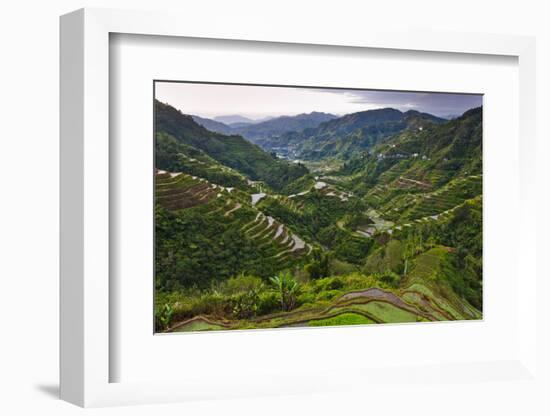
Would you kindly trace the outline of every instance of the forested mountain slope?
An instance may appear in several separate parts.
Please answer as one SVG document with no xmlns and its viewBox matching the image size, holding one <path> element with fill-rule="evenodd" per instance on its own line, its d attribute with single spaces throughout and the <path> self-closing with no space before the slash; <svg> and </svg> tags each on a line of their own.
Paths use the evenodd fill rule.
<svg viewBox="0 0 550 416">
<path fill-rule="evenodd" d="M 228 136 L 210 131 L 196 123 L 191 116 L 185 115 L 169 105 L 155 101 L 155 133 L 163 133 L 174 138 L 176 142 L 198 149 L 217 161 L 246 175 L 252 180 L 259 180 L 264 181 L 273 188 L 279 189 L 307 173 L 307 169 L 299 164 L 293 164 L 280 160 L 265 152 L 257 146 L 237 135 Z M 157 168 L 164 169 L 173 166 L 178 157 L 178 151 L 170 153 L 165 153 L 162 159 L 157 157 Z"/>
<path fill-rule="evenodd" d="M 390 109 L 362 112 L 329 121 L 298 135 L 307 141 L 325 143 L 308 169 L 273 157 L 239 136 L 228 136 L 210 132 L 173 108 L 157 102 L 156 121 L 156 235 L 156 323 L 158 331 L 182 331 L 336 325 L 474 319 L 482 316 L 482 108 L 472 109 L 451 122 L 413 111 L 404 113 Z M 344 159 L 334 166 L 333 158 Z"/>
<path fill-rule="evenodd" d="M 308 128 L 314 128 L 324 122 L 337 118 L 337 116 L 331 114 L 319 112 L 312 112 L 308 114 L 301 114 L 294 116 L 283 116 L 274 118 L 260 123 L 250 124 L 233 129 L 239 134 L 250 140 L 255 142 L 259 139 L 277 136 L 289 132 L 299 132 Z"/>
<path fill-rule="evenodd" d="M 285 148 L 293 157 L 305 159 L 318 159 L 330 157 L 348 158 L 356 152 L 367 150 L 384 139 L 407 129 L 422 129 L 428 126 L 444 122 L 444 120 L 432 115 L 411 110 L 404 113 L 398 110 L 390 108 L 371 110 L 346 115 L 337 119 L 321 123 L 318 127 L 298 132 L 287 133 L 279 137 L 258 141 L 259 145 L 266 149 L 274 148 L 278 149 Z"/>
<path fill-rule="evenodd" d="M 236 133 L 232 127 L 221 122 L 206 118 L 194 115 L 190 115 L 197 124 L 198 124 L 213 132 L 219 133 L 227 135 L 236 134 Z"/>
<path fill-rule="evenodd" d="M 468 111 L 458 118 L 436 126 L 430 126 L 421 130 L 415 129 L 405 131 L 393 137 L 374 147 L 368 152 L 357 154 L 345 163 L 341 173 L 351 178 L 354 183 L 353 188 L 357 191 L 367 191 L 375 184 L 382 186 L 404 177 L 418 182 L 409 182 L 409 186 L 431 188 L 443 185 L 455 177 L 481 174 L 482 168 L 482 108 L 477 108 Z"/>
<path fill-rule="evenodd" d="M 156 287 L 161 290 L 188 287 L 208 288 L 211 284 L 225 280 L 243 271 L 266 278 L 301 261 L 312 248 L 285 225 L 257 209 L 251 197 L 257 190 L 256 185 L 249 186 L 243 190 L 220 185 L 196 176 L 180 173 L 158 171 L 156 175 L 156 209 L 155 213 L 156 235 Z"/>
<path fill-rule="evenodd" d="M 290 132 L 299 132 L 308 128 L 314 128 L 326 121 L 332 120 L 338 117 L 331 114 L 319 112 L 312 112 L 307 114 L 300 114 L 293 116 L 281 116 L 258 122 L 237 123 L 227 124 L 214 120 L 193 115 L 193 120 L 210 131 L 226 134 L 238 134 L 253 142 Z"/>
</svg>

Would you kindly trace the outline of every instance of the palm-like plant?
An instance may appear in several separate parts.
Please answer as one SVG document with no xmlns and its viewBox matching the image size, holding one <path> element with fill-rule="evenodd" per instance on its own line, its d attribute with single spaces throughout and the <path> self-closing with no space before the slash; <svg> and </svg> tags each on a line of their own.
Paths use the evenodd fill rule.
<svg viewBox="0 0 550 416">
<path fill-rule="evenodd" d="M 296 297 L 300 287 L 299 283 L 297 282 L 289 272 L 282 272 L 277 275 L 270 278 L 272 284 L 279 297 L 280 302 L 282 311 L 287 311 L 291 310 L 295 307 L 296 301 Z"/>
<path fill-rule="evenodd" d="M 156 311 L 157 318 L 159 321 L 161 325 L 162 329 L 167 329 L 170 325 L 174 312 L 173 307 L 169 304 L 165 303 L 162 307 L 158 307 Z"/>
</svg>

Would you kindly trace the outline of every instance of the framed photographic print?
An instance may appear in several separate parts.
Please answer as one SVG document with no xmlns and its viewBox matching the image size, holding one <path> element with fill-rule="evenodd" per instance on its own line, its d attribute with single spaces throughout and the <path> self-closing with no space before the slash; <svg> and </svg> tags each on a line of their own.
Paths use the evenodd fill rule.
<svg viewBox="0 0 550 416">
<path fill-rule="evenodd" d="M 503 381 L 513 391 L 541 386 L 536 374 L 536 275 L 533 247 L 536 227 L 532 181 L 534 170 L 534 41 L 530 38 L 500 35 L 406 32 L 351 28 L 329 36 L 320 24 L 306 33 L 290 26 L 283 32 L 274 23 L 259 27 L 243 19 L 242 34 L 222 19 L 209 26 L 173 14 L 84 9 L 61 18 L 61 397 L 81 407 L 343 391 L 387 394 L 388 384 L 406 397 L 413 390 L 461 382 L 460 392 L 473 387 L 496 399 Z M 436 401 L 442 404 L 453 397 L 453 389 L 441 387 Z"/>
</svg>

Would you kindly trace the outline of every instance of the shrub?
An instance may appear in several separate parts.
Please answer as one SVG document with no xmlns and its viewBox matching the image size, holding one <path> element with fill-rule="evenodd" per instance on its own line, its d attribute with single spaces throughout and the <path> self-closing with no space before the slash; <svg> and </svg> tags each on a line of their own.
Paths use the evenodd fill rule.
<svg viewBox="0 0 550 416">
<path fill-rule="evenodd" d="M 336 290 L 340 289 L 344 287 L 344 285 L 341 279 L 337 278 L 332 278 L 327 285 L 327 289 L 332 290 Z"/>
<path fill-rule="evenodd" d="M 219 317 L 228 316 L 231 312 L 231 304 L 228 298 L 225 297 L 218 292 L 214 292 L 210 293 L 208 292 L 200 295 L 200 297 L 193 299 L 193 304 L 190 312 L 192 316 L 201 315 L 213 315 Z"/>
<path fill-rule="evenodd" d="M 317 296 L 317 300 L 331 300 L 343 293 L 342 292 L 338 290 L 327 290 L 322 292 Z"/>
<path fill-rule="evenodd" d="M 297 304 L 300 305 L 311 305 L 315 303 L 316 301 L 316 297 L 314 293 L 306 292 L 304 292 L 299 295 L 297 299 Z"/>
<path fill-rule="evenodd" d="M 327 278 L 320 279 L 314 282 L 313 288 L 314 292 L 319 293 L 324 292 L 322 291 L 336 290 L 340 289 L 344 287 L 344 283 L 340 277 L 333 277 Z"/>
<path fill-rule="evenodd" d="M 247 319 L 256 316 L 259 308 L 260 298 L 257 290 L 250 290 L 246 292 L 242 292 L 232 296 L 230 301 L 231 305 L 232 311 L 233 316 L 238 319 Z"/>
<path fill-rule="evenodd" d="M 258 307 L 258 315 L 263 315 L 272 313 L 276 312 L 280 310 L 280 303 L 277 294 L 272 291 L 264 291 L 259 294 Z"/>
<path fill-rule="evenodd" d="M 394 288 L 398 287 L 401 277 L 400 275 L 390 270 L 386 270 L 385 272 L 376 274 L 376 278 L 383 283 L 384 283 L 389 286 Z"/>
<path fill-rule="evenodd" d="M 320 278 L 321 276 L 321 272 L 319 263 L 315 262 L 311 262 L 313 263 L 306 264 L 304 268 L 305 270 L 308 274 L 310 278 L 310 279 L 315 280 Z"/>
<path fill-rule="evenodd" d="M 234 294 L 253 291 L 255 290 L 258 291 L 262 289 L 263 285 L 262 280 L 258 277 L 250 275 L 241 274 L 241 275 L 228 279 L 226 283 L 226 290 L 228 294 Z"/>
<path fill-rule="evenodd" d="M 170 326 L 173 316 L 174 312 L 172 306 L 166 303 L 161 306 L 157 306 L 155 310 L 156 326 L 157 328 L 166 329 Z"/>
<path fill-rule="evenodd" d="M 281 272 L 276 276 L 269 278 L 278 296 L 282 311 L 289 311 L 293 309 L 296 305 L 296 297 L 298 293 L 300 288 L 299 284 L 289 272 Z"/>
<path fill-rule="evenodd" d="M 357 290 L 380 286 L 379 285 L 377 279 L 371 275 L 366 275 L 359 273 L 352 273 L 345 276 L 341 276 L 340 278 L 346 290 Z"/>
<path fill-rule="evenodd" d="M 330 257 L 329 253 L 322 254 L 320 250 L 315 249 L 312 254 L 313 259 L 311 263 L 307 264 L 305 267 L 306 272 L 307 272 L 312 280 L 314 280 L 328 276 L 329 274 Z"/>
</svg>

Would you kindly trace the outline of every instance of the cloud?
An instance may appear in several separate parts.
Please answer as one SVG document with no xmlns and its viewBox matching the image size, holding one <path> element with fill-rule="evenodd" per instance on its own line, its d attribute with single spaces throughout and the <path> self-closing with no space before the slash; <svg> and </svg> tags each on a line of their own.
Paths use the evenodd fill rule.
<svg viewBox="0 0 550 416">
<path fill-rule="evenodd" d="M 427 92 L 416 92 L 373 90 L 356 90 L 324 89 L 320 88 L 315 90 L 320 92 L 343 95 L 348 103 L 367 105 L 370 107 L 392 107 L 404 111 L 411 109 L 442 116 L 449 115 L 459 115 L 472 108 L 482 106 L 482 94 L 476 94 L 449 93 Z"/>
<path fill-rule="evenodd" d="M 482 95 L 420 92 L 318 88 L 313 88 L 217 84 L 209 84 L 173 82 L 157 82 L 155 86 L 156 98 L 172 105 L 185 113 L 208 117 L 212 117 L 231 114 L 237 114 L 254 119 L 270 116 L 291 115 L 316 111 L 343 115 L 378 108 L 391 107 L 404 111 L 412 109 L 440 116 L 459 115 L 472 108 L 482 105 Z"/>
</svg>

